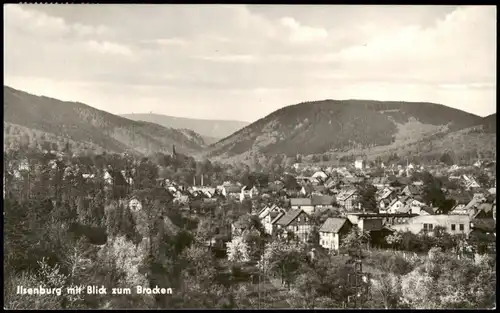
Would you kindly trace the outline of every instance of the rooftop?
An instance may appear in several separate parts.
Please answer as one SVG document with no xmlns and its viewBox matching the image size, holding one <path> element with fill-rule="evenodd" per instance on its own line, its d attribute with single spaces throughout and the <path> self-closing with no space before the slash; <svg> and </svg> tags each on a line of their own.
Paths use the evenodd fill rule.
<svg viewBox="0 0 500 313">
<path fill-rule="evenodd" d="M 324 223 L 319 230 L 319 232 L 338 233 L 345 223 L 346 223 L 347 219 L 345 218 L 328 218 Z"/>
</svg>

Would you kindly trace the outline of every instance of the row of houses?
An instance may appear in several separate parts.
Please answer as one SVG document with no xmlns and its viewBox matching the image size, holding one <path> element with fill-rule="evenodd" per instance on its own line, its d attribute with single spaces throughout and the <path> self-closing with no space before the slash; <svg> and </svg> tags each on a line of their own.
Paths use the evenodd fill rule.
<svg viewBox="0 0 500 313">
<path fill-rule="evenodd" d="M 396 231 L 407 231 L 417 234 L 423 231 L 430 233 L 439 226 L 450 234 L 463 234 L 467 236 L 474 231 L 496 235 L 496 202 L 483 205 L 473 216 L 456 214 L 446 215 L 442 214 L 432 215 L 420 215 L 409 212 L 403 213 L 347 213 L 341 216 L 328 218 L 319 228 L 320 244 L 323 248 L 331 250 L 338 250 L 344 236 L 349 232 L 352 227 L 358 227 L 362 232 L 370 232 L 373 244 L 381 244 L 386 236 Z M 256 214 L 264 227 L 265 231 L 269 234 L 281 233 L 282 237 L 292 232 L 299 240 L 304 242 L 308 240 L 314 226 L 312 215 L 323 207 L 305 208 L 294 206 L 288 211 L 276 205 L 272 205 L 264 208 Z M 331 210 L 327 206 L 322 210 Z"/>
</svg>

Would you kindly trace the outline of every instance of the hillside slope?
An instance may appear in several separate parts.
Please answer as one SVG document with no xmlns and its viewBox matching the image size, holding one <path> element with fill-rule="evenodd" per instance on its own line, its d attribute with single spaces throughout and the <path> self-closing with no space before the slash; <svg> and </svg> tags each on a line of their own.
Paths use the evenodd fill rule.
<svg viewBox="0 0 500 313">
<path fill-rule="evenodd" d="M 492 133 L 496 133 L 496 113 L 490 115 L 485 117 L 481 120 L 480 124 L 485 132 Z"/>
<path fill-rule="evenodd" d="M 481 123 L 481 117 L 442 105 L 431 103 L 424 103 L 360 100 L 326 100 L 296 104 L 280 109 L 261 119 L 230 136 L 210 146 L 208 156 L 225 159 L 244 159 L 253 153 L 260 153 L 265 155 L 284 154 L 291 156 L 298 154 L 306 155 L 330 153 L 349 153 L 356 150 L 373 149 L 377 147 L 393 148 L 419 142 L 426 137 L 464 129 Z"/>
<path fill-rule="evenodd" d="M 173 144 L 178 151 L 184 153 L 197 153 L 205 146 L 202 136 L 190 130 L 179 130 L 163 127 L 152 123 L 134 121 L 102 111 L 81 103 L 60 101 L 56 99 L 28 94 L 28 93 L 4 86 L 4 120 L 8 127 L 4 127 L 5 145 L 22 137 L 32 138 L 34 134 L 39 134 L 38 138 L 52 139 L 60 141 L 62 137 L 72 143 L 79 143 L 90 149 L 99 149 L 112 152 L 124 152 L 137 153 L 145 155 L 157 152 L 171 152 Z"/>
<path fill-rule="evenodd" d="M 165 127 L 189 129 L 203 136 L 207 143 L 213 143 L 222 138 L 226 137 L 243 128 L 249 124 L 248 122 L 224 120 L 213 120 L 195 119 L 176 117 L 157 114 L 149 114 L 145 113 L 143 114 L 125 114 L 120 116 L 133 120 L 151 122 Z"/>
</svg>

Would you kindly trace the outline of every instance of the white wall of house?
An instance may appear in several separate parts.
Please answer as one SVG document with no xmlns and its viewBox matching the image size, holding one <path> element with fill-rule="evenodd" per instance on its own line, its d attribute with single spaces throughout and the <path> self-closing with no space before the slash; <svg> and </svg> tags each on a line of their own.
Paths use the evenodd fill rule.
<svg viewBox="0 0 500 313">
<path fill-rule="evenodd" d="M 314 206 L 310 205 L 299 206 L 293 205 L 295 206 L 291 206 L 291 209 L 301 209 L 308 214 L 312 214 L 314 211 Z"/>
<path fill-rule="evenodd" d="M 340 242 L 340 237 L 338 233 L 324 232 L 320 232 L 320 245 L 324 248 L 330 250 L 338 251 L 339 250 Z"/>
<path fill-rule="evenodd" d="M 408 224 L 398 225 L 393 225 L 392 227 L 398 230 L 404 231 L 407 230 L 415 234 L 417 234 L 423 230 L 426 230 L 430 232 L 437 226 L 444 227 L 446 231 L 450 234 L 464 234 L 468 236 L 470 232 L 470 217 L 467 215 L 423 215 L 411 218 Z"/>
<path fill-rule="evenodd" d="M 404 205 L 401 201 L 397 201 L 391 205 L 387 210 L 387 213 L 393 214 L 398 213 L 400 209 L 404 207 Z"/>
</svg>

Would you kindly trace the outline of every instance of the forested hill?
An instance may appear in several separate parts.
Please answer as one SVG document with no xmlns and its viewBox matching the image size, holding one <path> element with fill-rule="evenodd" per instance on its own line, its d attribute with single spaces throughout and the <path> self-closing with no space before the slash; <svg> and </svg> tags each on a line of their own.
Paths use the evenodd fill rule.
<svg viewBox="0 0 500 313">
<path fill-rule="evenodd" d="M 87 149 L 122 153 L 126 151 L 146 155 L 158 152 L 171 152 L 173 144 L 180 153 L 195 153 L 201 150 L 205 145 L 203 138 L 192 130 L 167 128 L 153 123 L 134 121 L 102 111 L 79 102 L 68 102 L 42 96 L 38 96 L 4 86 L 4 128 L 5 146 L 30 143 L 36 145 L 41 143 L 64 144 L 68 142 L 76 149 Z"/>
<path fill-rule="evenodd" d="M 481 122 L 481 117 L 439 104 L 419 102 L 405 102 L 358 100 L 323 100 L 292 105 L 278 110 L 211 146 L 209 156 L 227 158 L 241 157 L 257 152 L 267 156 L 277 154 L 295 155 L 300 154 L 304 155 L 343 152 L 359 149 L 408 144 L 420 141 L 428 136 L 455 131 L 476 125 Z"/>
</svg>

